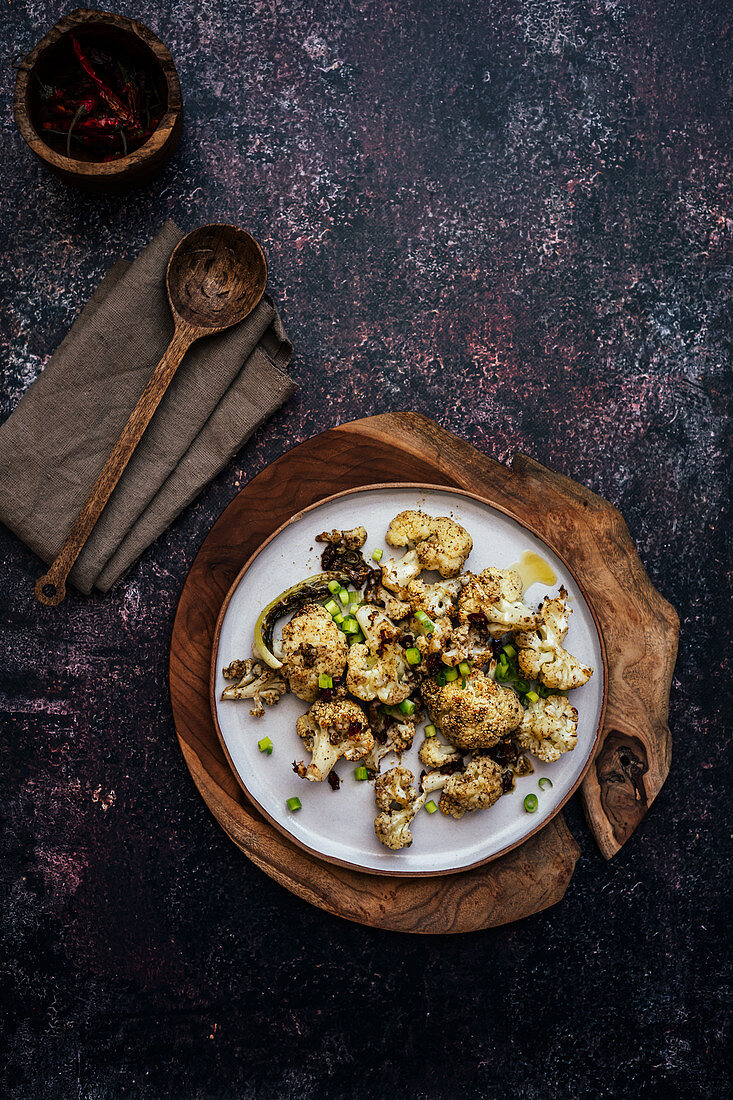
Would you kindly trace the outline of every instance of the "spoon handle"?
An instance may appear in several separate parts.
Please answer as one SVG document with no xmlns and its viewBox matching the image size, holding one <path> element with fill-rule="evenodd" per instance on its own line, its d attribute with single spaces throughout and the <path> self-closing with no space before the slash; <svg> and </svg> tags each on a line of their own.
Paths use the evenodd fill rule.
<svg viewBox="0 0 733 1100">
<path fill-rule="evenodd" d="M 68 535 L 63 547 L 46 574 L 37 581 L 34 590 L 37 599 L 44 605 L 56 606 L 63 601 L 66 591 L 65 585 L 66 579 L 118 482 L 189 347 L 201 334 L 200 330 L 177 317 L 173 338 L 145 387 Z"/>
</svg>

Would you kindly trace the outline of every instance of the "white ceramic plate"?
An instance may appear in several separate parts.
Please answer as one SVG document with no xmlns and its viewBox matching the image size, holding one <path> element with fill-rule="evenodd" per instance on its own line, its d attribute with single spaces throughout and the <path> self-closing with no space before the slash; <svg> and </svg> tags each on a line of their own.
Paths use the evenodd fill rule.
<svg viewBox="0 0 733 1100">
<path fill-rule="evenodd" d="M 603 646 L 592 612 L 569 568 L 544 542 L 513 518 L 473 496 L 455 491 L 413 486 L 379 486 L 339 494 L 297 514 L 254 554 L 235 581 L 220 614 L 212 661 L 212 707 L 218 732 L 233 768 L 247 795 L 274 825 L 301 846 L 325 860 L 372 873 L 418 876 L 455 872 L 483 863 L 519 844 L 553 817 L 578 785 L 589 765 L 602 719 L 605 695 Z M 250 657 L 254 625 L 261 609 L 279 593 L 310 574 L 322 572 L 317 532 L 363 524 L 368 530 L 365 557 L 379 546 L 386 557 L 402 555 L 388 547 L 383 537 L 392 518 L 402 509 L 418 507 L 432 515 L 451 515 L 471 533 L 475 545 L 466 567 L 475 573 L 488 566 L 509 567 L 527 550 L 536 552 L 550 564 L 558 579 L 553 589 L 537 584 L 528 589 L 524 599 L 534 608 L 549 590 L 553 595 L 562 584 L 568 589 L 572 611 L 567 648 L 596 671 L 587 685 L 572 692 L 572 701 L 580 713 L 577 748 L 549 766 L 532 758 L 535 771 L 489 809 L 465 816 L 459 821 L 421 810 L 412 823 L 413 846 L 394 853 L 377 841 L 373 827 L 375 811 L 373 783 L 355 781 L 353 762 L 341 761 L 336 768 L 342 782 L 337 793 L 326 783 L 307 783 L 292 772 L 292 762 L 309 758 L 294 726 L 308 705 L 290 693 L 258 720 L 250 716 L 248 701 L 220 701 L 225 682 L 221 671 L 232 659 Z M 422 768 L 416 753 L 423 738 L 418 728 L 413 748 L 401 761 L 418 776 Z M 522 802 L 529 792 L 538 794 L 538 812 L 528 815 Z M 267 734 L 275 745 L 271 756 L 259 752 L 256 742 Z M 298 795 L 303 808 L 293 814 L 286 809 L 286 798 Z M 554 785 L 540 792 L 536 781 L 547 775 Z M 382 761 L 382 771 L 399 762 L 391 755 Z"/>
</svg>

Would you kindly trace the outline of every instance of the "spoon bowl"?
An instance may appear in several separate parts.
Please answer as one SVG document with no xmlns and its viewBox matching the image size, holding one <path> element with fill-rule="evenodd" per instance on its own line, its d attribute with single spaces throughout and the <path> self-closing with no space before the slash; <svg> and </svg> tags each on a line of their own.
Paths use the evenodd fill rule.
<svg viewBox="0 0 733 1100">
<path fill-rule="evenodd" d="M 193 327 L 211 332 L 218 331 L 238 323 L 249 315 L 261 299 L 267 282 L 267 266 L 263 252 L 256 240 L 246 231 L 231 225 L 202 225 L 182 239 L 174 250 L 167 268 L 167 285 L 169 302 L 174 315 Z"/>
</svg>

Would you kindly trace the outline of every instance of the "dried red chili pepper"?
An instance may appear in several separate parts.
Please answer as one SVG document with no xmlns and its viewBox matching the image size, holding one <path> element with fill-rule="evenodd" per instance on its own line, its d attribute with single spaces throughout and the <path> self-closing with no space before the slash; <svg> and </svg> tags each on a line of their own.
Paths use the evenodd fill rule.
<svg viewBox="0 0 733 1100">
<path fill-rule="evenodd" d="M 97 87 L 99 96 L 108 106 L 133 136 L 141 129 L 139 121 L 132 110 L 124 104 L 120 98 L 99 76 L 90 60 L 86 55 L 76 36 L 70 35 L 72 46 L 77 57 L 84 70 Z"/>
</svg>

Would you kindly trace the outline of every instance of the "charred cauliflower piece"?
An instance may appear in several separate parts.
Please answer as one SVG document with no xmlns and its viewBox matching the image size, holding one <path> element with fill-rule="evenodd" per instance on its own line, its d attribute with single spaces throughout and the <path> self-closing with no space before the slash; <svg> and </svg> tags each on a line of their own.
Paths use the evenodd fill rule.
<svg viewBox="0 0 733 1100">
<path fill-rule="evenodd" d="M 381 760 L 388 754 L 393 753 L 400 755 L 412 747 L 415 731 L 415 722 L 414 717 L 403 717 L 398 720 L 391 716 L 378 713 L 374 717 L 374 711 L 380 712 L 379 704 L 373 703 L 369 706 L 370 718 L 370 727 L 374 737 L 375 745 L 363 762 L 366 767 L 373 772 L 378 772 Z"/>
<path fill-rule="evenodd" d="M 237 680 L 237 684 L 232 684 L 223 689 L 221 700 L 231 700 L 250 699 L 254 702 L 249 712 L 256 718 L 264 715 L 264 704 L 273 705 L 287 692 L 288 686 L 282 674 L 265 666 L 256 659 L 250 658 L 243 660 L 236 660 L 222 670 L 224 678 L 228 680 Z"/>
<path fill-rule="evenodd" d="M 292 692 L 305 701 L 312 702 L 317 699 L 319 690 L 318 681 L 319 675 L 323 673 L 333 677 L 340 677 L 345 669 L 348 651 L 348 643 L 328 612 L 320 604 L 310 603 L 301 608 L 283 628 L 282 635 L 283 670 L 287 678 Z"/>
<path fill-rule="evenodd" d="M 448 517 L 432 517 L 419 510 L 407 510 L 398 514 L 391 522 L 385 537 L 388 544 L 393 547 L 406 547 L 408 551 L 400 561 L 391 559 L 382 566 L 383 584 L 404 598 L 408 583 L 418 576 L 423 569 L 437 570 L 443 578 L 455 577 L 461 570 L 473 546 L 472 538 L 464 528 Z"/>
<path fill-rule="evenodd" d="M 307 766 L 303 763 L 297 764 L 296 769 L 301 777 L 311 781 L 324 781 L 340 758 L 359 760 L 366 756 L 375 745 L 365 714 L 357 704 L 349 700 L 340 699 L 328 702 L 316 701 L 307 713 L 299 717 L 296 724 L 297 733 L 311 753 L 311 763 Z"/>
<path fill-rule="evenodd" d="M 375 818 L 375 831 L 378 838 L 384 845 L 393 850 L 399 850 L 410 846 L 413 841 L 410 825 L 414 817 L 426 801 L 427 791 L 418 796 L 413 784 L 414 776 L 407 768 L 395 767 L 377 777 L 375 784 L 375 794 L 377 806 L 380 811 Z"/>
<path fill-rule="evenodd" d="M 444 784 L 439 804 L 440 812 L 459 820 L 465 813 L 488 808 L 498 801 L 503 792 L 501 767 L 486 754 L 475 752 L 465 771 L 455 773 L 449 776 Z"/>
<path fill-rule="evenodd" d="M 593 668 L 584 665 L 575 657 L 563 648 L 562 644 L 567 634 L 571 610 L 567 604 L 567 591 L 562 587 L 558 596 L 551 599 L 547 596 L 541 603 L 537 613 L 537 624 L 535 629 L 518 633 L 516 639 L 518 650 L 518 664 L 523 674 L 528 678 L 537 679 L 548 688 L 563 691 L 579 687 L 585 684 L 593 674 Z"/>
<path fill-rule="evenodd" d="M 578 711 L 569 702 L 565 696 L 552 695 L 531 704 L 525 713 L 517 734 L 516 739 L 520 746 L 541 760 L 549 763 L 557 760 L 562 754 L 573 750 L 577 743 Z"/>
<path fill-rule="evenodd" d="M 473 623 L 467 622 L 456 627 L 445 641 L 442 652 L 442 659 L 445 664 L 451 666 L 456 666 L 463 661 L 468 661 L 475 666 L 484 666 L 493 661 L 493 649 L 490 638 L 485 637 Z"/>
<path fill-rule="evenodd" d="M 407 595 L 413 616 L 409 625 L 416 638 L 416 644 L 423 654 L 442 652 L 448 643 L 453 629 L 450 616 L 455 612 L 457 598 L 463 583 L 461 578 L 451 578 L 428 586 L 420 579 L 412 580 L 407 587 Z M 424 627 L 414 616 L 417 611 L 423 611 L 434 624 L 433 632 L 427 633 Z"/>
<path fill-rule="evenodd" d="M 458 603 L 459 622 L 479 624 L 484 619 L 492 636 L 500 636 L 513 629 L 529 629 L 535 626 L 536 616 L 523 602 L 523 582 L 517 571 L 489 567 L 471 578 L 461 592 Z"/>
<path fill-rule="evenodd" d="M 462 763 L 462 754 L 451 745 L 446 744 L 437 736 L 424 739 L 418 751 L 420 761 L 428 771 L 437 771 L 449 764 Z"/>
<path fill-rule="evenodd" d="M 347 687 L 352 694 L 366 702 L 377 698 L 387 705 L 397 705 L 409 696 L 414 683 L 401 641 L 401 634 L 382 609 L 364 603 L 356 612 L 356 618 L 365 636 L 365 642 L 354 644 L 348 651 Z"/>
<path fill-rule="evenodd" d="M 504 736 L 518 727 L 522 719 L 523 709 L 516 694 L 510 689 L 502 686 L 483 674 L 480 670 L 474 670 L 464 683 L 457 679 L 441 687 L 432 680 L 425 681 L 421 688 L 423 700 L 433 720 L 450 742 L 460 749 L 471 750 L 492 747 Z"/>
<path fill-rule="evenodd" d="M 348 549 L 361 549 L 365 544 L 367 537 L 367 531 L 363 526 L 359 526 L 352 529 L 326 531 L 316 536 L 316 542 L 327 542 Z"/>
</svg>

